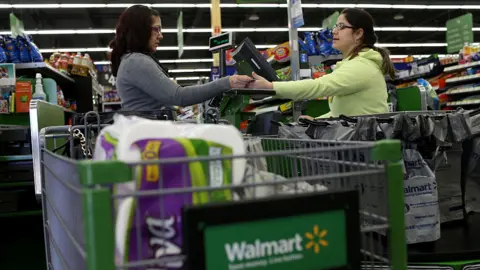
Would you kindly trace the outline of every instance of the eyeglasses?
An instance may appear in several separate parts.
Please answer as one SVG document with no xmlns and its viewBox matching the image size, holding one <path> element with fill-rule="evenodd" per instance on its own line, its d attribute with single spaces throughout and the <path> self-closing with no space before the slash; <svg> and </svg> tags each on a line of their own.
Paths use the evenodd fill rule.
<svg viewBox="0 0 480 270">
<path fill-rule="evenodd" d="M 337 23 L 339 24 L 335 24 L 332 30 L 333 31 L 339 31 L 347 28 L 351 29 L 355 29 L 355 27 L 346 25 L 343 23 Z"/>
<path fill-rule="evenodd" d="M 151 27 L 152 31 L 153 31 L 157 33 L 161 33 L 162 28 L 160 27 L 162 26 L 153 26 Z"/>
</svg>

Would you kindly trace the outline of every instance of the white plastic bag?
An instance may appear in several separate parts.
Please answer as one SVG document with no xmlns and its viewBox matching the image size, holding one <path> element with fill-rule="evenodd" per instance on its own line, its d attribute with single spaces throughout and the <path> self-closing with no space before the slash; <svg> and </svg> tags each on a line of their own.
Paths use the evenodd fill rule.
<svg viewBox="0 0 480 270">
<path fill-rule="evenodd" d="M 406 236 L 408 245 L 409 244 L 434 241 L 440 239 L 440 214 L 438 202 L 438 197 L 437 184 L 435 176 L 419 152 L 414 149 L 405 149 L 403 152 L 404 163 L 406 172 L 404 185 L 405 205 Z"/>
</svg>

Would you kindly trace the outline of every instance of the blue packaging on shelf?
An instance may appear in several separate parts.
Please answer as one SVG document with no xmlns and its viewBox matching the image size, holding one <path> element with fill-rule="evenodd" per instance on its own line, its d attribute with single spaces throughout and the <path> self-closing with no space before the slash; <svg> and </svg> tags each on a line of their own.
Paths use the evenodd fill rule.
<svg viewBox="0 0 480 270">
<path fill-rule="evenodd" d="M 308 54 L 304 52 L 300 53 L 300 63 L 308 63 Z"/>
<path fill-rule="evenodd" d="M 27 40 L 29 47 L 28 45 L 30 55 L 33 62 L 43 62 L 44 59 L 43 58 L 42 54 L 41 54 L 39 49 L 33 41 L 32 37 L 31 36 L 27 36 Z"/>
<path fill-rule="evenodd" d="M 6 53 L 8 54 L 9 61 L 12 63 L 21 63 L 20 58 L 18 46 L 16 39 L 11 36 L 7 35 L 8 36 L 4 36 L 6 49 Z"/>
<path fill-rule="evenodd" d="M 327 29 L 323 29 L 317 33 L 317 38 L 318 48 L 319 54 L 326 56 L 332 55 L 336 55 L 340 54 L 340 52 L 333 48 L 333 43 L 332 45 L 333 40 L 333 36 L 331 31 Z"/>
<path fill-rule="evenodd" d="M 8 63 L 8 58 L 4 48 L 5 44 L 4 41 L 3 36 L 0 36 L 0 63 Z"/>
<path fill-rule="evenodd" d="M 24 37 L 20 36 L 18 36 L 16 41 L 17 41 L 19 53 L 19 57 L 21 62 L 23 63 L 27 63 L 32 62 L 32 60 L 29 51 L 29 46 L 27 41 Z"/>
<path fill-rule="evenodd" d="M 305 32 L 305 43 L 307 44 L 309 55 L 318 55 L 315 44 L 314 33 L 310 32 Z"/>
<path fill-rule="evenodd" d="M 300 50 L 298 51 L 302 51 L 309 52 L 309 50 L 307 46 L 304 41 L 299 38 L 298 41 L 299 47 L 300 45 Z"/>
</svg>

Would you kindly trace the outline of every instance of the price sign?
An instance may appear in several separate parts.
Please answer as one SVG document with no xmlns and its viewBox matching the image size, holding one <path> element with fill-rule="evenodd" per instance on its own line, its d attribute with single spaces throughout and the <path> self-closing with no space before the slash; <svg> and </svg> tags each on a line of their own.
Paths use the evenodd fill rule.
<svg viewBox="0 0 480 270">
<path fill-rule="evenodd" d="M 447 21 L 446 25 L 447 29 L 446 37 L 447 43 L 447 49 L 448 53 L 458 53 L 463 47 L 465 43 L 473 43 L 473 17 L 471 13 L 464 15 Z"/>
<path fill-rule="evenodd" d="M 110 71 L 106 70 L 104 71 L 100 71 L 98 74 L 98 78 L 99 84 L 105 86 L 109 86 L 113 88 L 116 86 L 116 79 Z"/>
</svg>

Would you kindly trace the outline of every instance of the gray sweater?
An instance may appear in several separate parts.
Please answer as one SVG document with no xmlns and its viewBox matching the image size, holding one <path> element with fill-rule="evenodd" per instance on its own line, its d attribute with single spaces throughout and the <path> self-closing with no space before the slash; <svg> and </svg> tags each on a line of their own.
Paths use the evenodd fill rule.
<svg viewBox="0 0 480 270">
<path fill-rule="evenodd" d="M 140 53 L 131 53 L 123 56 L 118 71 L 116 81 L 116 86 L 122 101 L 122 109 L 129 111 L 143 111 L 158 110 L 165 106 L 187 106 L 197 104 L 208 100 L 230 89 L 229 78 L 223 78 L 207 84 L 184 87 L 178 85 L 168 77 L 151 57 Z"/>
</svg>

